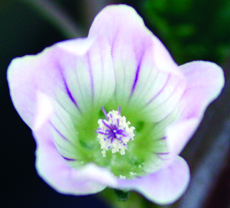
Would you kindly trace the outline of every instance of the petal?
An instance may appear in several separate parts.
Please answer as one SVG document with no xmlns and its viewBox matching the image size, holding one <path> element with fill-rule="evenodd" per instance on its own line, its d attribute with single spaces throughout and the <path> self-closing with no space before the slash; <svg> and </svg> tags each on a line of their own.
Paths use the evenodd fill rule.
<svg viewBox="0 0 230 208">
<path fill-rule="evenodd" d="M 54 112 L 54 108 L 53 107 L 52 102 L 49 97 L 45 94 L 41 92 L 38 91 L 37 94 L 37 100 L 36 105 L 37 103 L 36 111 L 37 109 L 36 115 L 40 115 L 38 116 L 36 116 L 34 127 L 35 130 L 40 128 L 43 124 L 45 122 L 51 117 Z"/>
<path fill-rule="evenodd" d="M 187 164 L 184 159 L 178 156 L 170 165 L 148 176 L 143 177 L 132 180 L 124 180 L 120 179 L 118 185 L 119 189 L 135 190 L 141 193 L 150 200 L 161 205 L 168 204 L 175 202 L 185 191 L 187 187 L 190 178 L 189 169 Z"/>
<path fill-rule="evenodd" d="M 148 82 L 150 82 L 155 79 L 156 73 L 154 72 L 161 71 L 168 72 L 176 74 L 180 74 L 175 63 L 168 52 L 163 45 L 145 26 L 142 19 L 133 8 L 125 5 L 115 5 L 107 7 L 100 12 L 95 19 L 90 29 L 89 37 L 102 37 L 108 40 L 108 42 L 111 46 L 113 63 L 115 72 L 116 84 L 115 94 L 118 102 L 128 101 L 133 96 L 137 98 L 141 94 L 141 90 L 148 78 L 148 74 L 153 74 Z"/>
<path fill-rule="evenodd" d="M 112 48 L 112 57 L 114 66 L 116 82 L 115 94 L 117 102 L 121 105 L 121 103 L 128 102 L 129 105 L 139 110 L 151 122 L 160 122 L 170 114 L 175 108 L 181 97 L 185 87 L 185 80 L 177 65 L 174 61 L 165 47 L 145 26 L 142 19 L 131 7 L 124 5 L 108 6 L 95 18 L 89 33 L 89 37 L 96 37 L 101 36 L 107 39 Z"/>
<path fill-rule="evenodd" d="M 15 106 L 22 118 L 32 129 L 37 144 L 36 157 L 37 155 L 36 166 L 39 174 L 47 183 L 60 192 L 70 194 L 85 194 L 94 193 L 103 190 L 106 184 L 113 184 L 114 180 L 109 172 L 92 164 L 87 165 L 83 168 L 79 169 L 69 167 L 73 156 L 76 161 L 76 150 L 73 142 L 70 138 L 77 139 L 76 132 L 74 128 L 73 116 L 75 123 L 83 112 L 92 106 L 96 106 L 109 100 L 114 91 L 114 77 L 109 45 L 102 39 L 80 39 L 76 40 L 64 41 L 46 49 L 36 56 L 27 56 L 13 60 L 8 69 L 8 78 L 11 96 Z"/>
<path fill-rule="evenodd" d="M 187 80 L 187 86 L 185 90 L 178 106 L 181 112 L 180 117 L 177 123 L 175 123 L 168 127 L 167 132 L 166 132 L 171 151 L 178 155 L 189 140 L 194 132 L 198 126 L 202 118 L 203 118 L 204 112 L 207 107 L 220 93 L 224 85 L 224 77 L 222 69 L 217 65 L 213 63 L 209 62 L 201 61 L 195 61 L 190 63 L 180 66 L 181 70 L 186 78 Z"/>
<path fill-rule="evenodd" d="M 73 169 L 66 163 L 65 159 L 61 156 L 57 150 L 52 138 L 53 137 L 50 131 L 50 127 L 48 124 L 44 124 L 44 126 L 34 132 L 34 136 L 36 140 L 37 144 L 36 157 L 36 167 L 39 175 L 52 187 L 56 190 L 61 193 L 78 195 L 85 194 L 89 194 L 98 192 L 104 189 L 107 184 L 111 185 L 111 186 L 115 185 L 115 180 L 113 177 L 106 169 L 100 168 L 93 164 L 89 164 L 80 169 Z"/>
<path fill-rule="evenodd" d="M 94 105 L 100 106 L 105 103 L 110 99 L 114 92 L 115 81 L 114 76 L 114 72 L 111 57 L 111 50 L 109 46 L 105 40 L 101 38 L 97 38 L 87 52 L 80 56 L 72 56 L 71 58 L 69 53 L 68 56 L 64 56 L 60 62 L 61 65 L 64 69 L 63 73 L 66 79 L 66 81 L 75 99 L 78 100 L 78 104 L 81 111 L 87 111 L 91 110 L 92 106 Z M 69 63 L 73 63 L 70 67 L 66 67 Z M 73 47 L 71 41 L 69 41 L 70 47 Z M 72 74 L 72 68 L 76 69 Z M 62 49 L 64 44 L 60 45 Z M 91 40 L 90 38 L 86 40 Z"/>
<path fill-rule="evenodd" d="M 49 96 L 57 102 L 60 105 L 70 114 L 77 118 L 83 112 L 94 105 L 99 105 L 109 99 L 114 91 L 114 84 L 115 84 L 113 68 L 111 60 L 110 49 L 109 45 L 101 39 L 76 39 L 74 40 L 64 41 L 48 48 L 36 55 L 32 55 L 14 59 L 8 69 L 8 80 L 10 88 L 10 92 L 14 105 L 22 118 L 31 127 L 33 127 L 35 121 L 37 101 L 36 92 L 39 91 Z"/>
</svg>

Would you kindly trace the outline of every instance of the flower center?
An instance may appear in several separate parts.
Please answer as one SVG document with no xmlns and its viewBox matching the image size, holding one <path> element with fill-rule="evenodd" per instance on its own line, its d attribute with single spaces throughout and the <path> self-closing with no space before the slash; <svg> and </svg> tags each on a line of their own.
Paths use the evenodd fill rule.
<svg viewBox="0 0 230 208">
<path fill-rule="evenodd" d="M 113 154 L 114 153 L 118 152 L 122 155 L 124 155 L 127 148 L 127 144 L 129 141 L 134 139 L 134 130 L 135 128 L 131 126 L 129 128 L 130 122 L 126 122 L 126 117 L 120 115 L 121 111 L 121 107 L 120 106 L 117 112 L 113 110 L 108 113 L 107 114 L 103 106 L 102 108 L 101 108 L 106 118 L 107 119 L 100 119 L 98 120 L 99 128 L 96 130 L 97 136 L 101 145 L 102 153 L 103 157 L 106 157 L 106 151 L 111 150 Z"/>
</svg>

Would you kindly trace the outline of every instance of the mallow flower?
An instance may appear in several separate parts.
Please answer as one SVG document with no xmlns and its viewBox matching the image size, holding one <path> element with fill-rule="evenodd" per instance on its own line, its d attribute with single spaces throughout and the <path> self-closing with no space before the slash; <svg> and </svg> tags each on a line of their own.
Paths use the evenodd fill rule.
<svg viewBox="0 0 230 208">
<path fill-rule="evenodd" d="M 105 8 L 94 19 L 87 38 L 81 38 L 59 42 L 36 55 L 29 55 L 13 60 L 8 69 L 8 79 L 11 97 L 15 107 L 22 118 L 31 129 L 37 145 L 36 154 L 36 168 L 39 175 L 52 187 L 60 193 L 78 195 L 83 195 L 97 193 L 108 187 L 126 191 L 134 190 L 142 194 L 151 201 L 160 204 L 167 204 L 175 201 L 183 194 L 189 182 L 190 177 L 188 164 L 179 155 L 199 124 L 206 108 L 219 94 L 224 84 L 224 78 L 222 69 L 214 63 L 203 61 L 195 61 L 179 66 L 175 62 L 160 40 L 146 28 L 141 17 L 131 7 L 124 5 L 112 5 Z"/>
</svg>

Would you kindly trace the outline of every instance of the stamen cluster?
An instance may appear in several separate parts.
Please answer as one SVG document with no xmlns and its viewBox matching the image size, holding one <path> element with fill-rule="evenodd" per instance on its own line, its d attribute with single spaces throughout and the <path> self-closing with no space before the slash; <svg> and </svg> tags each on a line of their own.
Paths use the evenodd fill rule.
<svg viewBox="0 0 230 208">
<path fill-rule="evenodd" d="M 114 153 L 118 152 L 122 155 L 124 155 L 127 148 L 127 144 L 129 141 L 134 139 L 134 129 L 136 129 L 132 126 L 129 127 L 130 123 L 129 120 L 127 123 L 126 118 L 126 117 L 120 115 L 121 111 L 121 110 L 120 106 L 118 111 L 113 110 L 108 113 L 108 115 L 103 107 L 102 106 L 102 110 L 106 118 L 107 119 L 99 119 L 98 121 L 99 127 L 96 132 L 97 134 L 98 132 L 97 138 L 98 138 L 101 145 L 102 153 L 102 154 L 105 158 L 106 154 L 106 151 L 111 150 L 113 154 Z"/>
</svg>

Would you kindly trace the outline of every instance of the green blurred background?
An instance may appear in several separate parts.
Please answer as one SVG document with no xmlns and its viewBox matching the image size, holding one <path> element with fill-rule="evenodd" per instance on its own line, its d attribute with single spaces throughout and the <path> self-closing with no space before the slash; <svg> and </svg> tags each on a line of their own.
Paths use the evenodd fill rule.
<svg viewBox="0 0 230 208">
<path fill-rule="evenodd" d="M 207 60 L 215 62 L 224 68 L 226 83 L 223 93 L 209 108 L 202 123 L 197 132 L 182 154 L 190 164 L 192 177 L 189 188 L 185 194 L 179 201 L 172 205 L 163 207 L 196 208 L 230 208 L 230 116 L 230 83 L 229 79 L 230 63 L 230 0 L 143 0 L 123 1 L 115 0 L 0 0 L 0 80 L 2 118 L 1 123 L 2 133 L 1 156 L 1 171 L 3 182 L 2 189 L 4 193 L 1 207 L 46 208 L 65 208 L 112 207 L 112 203 L 116 203 L 115 207 L 141 208 L 146 207 L 158 207 L 132 191 L 128 202 L 117 202 L 115 195 L 108 190 L 99 195 L 75 197 L 60 195 L 42 181 L 37 174 L 34 165 L 34 159 L 35 143 L 32 137 L 30 130 L 22 121 L 14 109 L 10 100 L 6 78 L 6 70 L 12 58 L 28 54 L 35 54 L 56 42 L 72 38 L 87 36 L 87 32 L 94 17 L 105 5 L 123 3 L 133 6 L 143 18 L 148 28 L 162 40 L 178 64 L 182 64 L 194 60 Z M 104 202 L 102 197 L 107 197 L 108 201 Z"/>
</svg>

